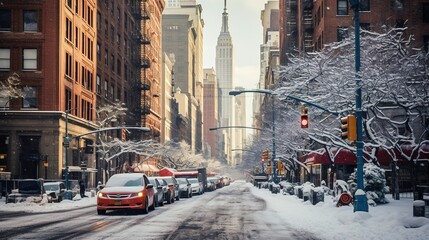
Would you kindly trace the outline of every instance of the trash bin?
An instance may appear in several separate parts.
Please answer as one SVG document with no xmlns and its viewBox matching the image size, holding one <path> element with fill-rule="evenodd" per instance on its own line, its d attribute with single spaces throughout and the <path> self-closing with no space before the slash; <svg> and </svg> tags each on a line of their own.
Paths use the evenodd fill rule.
<svg viewBox="0 0 429 240">
<path fill-rule="evenodd" d="M 424 217 L 425 215 L 425 202 L 422 200 L 415 200 L 413 203 L 413 216 L 416 217 Z"/>
<path fill-rule="evenodd" d="M 322 189 L 322 191 L 313 189 L 311 189 L 310 196 L 310 202 L 314 205 L 315 205 L 320 202 L 323 202 L 324 200 L 324 193 Z"/>
<path fill-rule="evenodd" d="M 419 202 L 417 208 L 413 206 L 413 215 L 416 216 L 415 214 L 417 214 L 419 216 L 429 217 L 429 186 L 421 185 L 417 185 L 415 188 L 414 194 L 414 198 L 415 202 L 418 201 L 422 201 L 420 202 Z M 423 201 L 423 206 L 419 206 L 422 204 Z"/>
<path fill-rule="evenodd" d="M 301 187 L 299 188 L 298 189 L 298 198 L 303 199 L 303 191 Z"/>
</svg>

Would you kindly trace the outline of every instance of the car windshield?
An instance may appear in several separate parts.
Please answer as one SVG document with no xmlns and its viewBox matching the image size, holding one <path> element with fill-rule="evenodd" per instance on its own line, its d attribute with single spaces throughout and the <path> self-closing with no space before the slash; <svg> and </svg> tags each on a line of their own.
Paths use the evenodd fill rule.
<svg viewBox="0 0 429 240">
<path fill-rule="evenodd" d="M 123 186 L 125 187 L 142 186 L 143 181 L 143 177 L 139 175 L 127 175 L 129 176 L 121 175 L 114 175 L 107 181 L 106 186 L 107 187 L 119 187 Z"/>
<path fill-rule="evenodd" d="M 173 182 L 171 178 L 165 178 L 165 181 L 168 183 L 173 183 Z"/>
<path fill-rule="evenodd" d="M 177 178 L 178 183 L 181 184 L 187 184 L 187 183 L 186 179 L 181 178 Z"/>
<path fill-rule="evenodd" d="M 187 180 L 191 183 L 198 183 L 198 179 L 194 178 L 190 179 Z"/>
<path fill-rule="evenodd" d="M 45 184 L 44 186 L 46 191 L 55 191 L 59 189 L 59 185 L 51 184 Z"/>
</svg>

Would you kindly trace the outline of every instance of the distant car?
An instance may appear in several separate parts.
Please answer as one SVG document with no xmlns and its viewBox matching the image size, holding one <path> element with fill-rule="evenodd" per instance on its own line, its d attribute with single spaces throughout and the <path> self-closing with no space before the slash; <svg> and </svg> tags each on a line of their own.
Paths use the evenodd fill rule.
<svg viewBox="0 0 429 240">
<path fill-rule="evenodd" d="M 60 202 L 63 200 L 64 196 L 66 193 L 66 187 L 64 183 L 62 182 L 45 182 L 44 185 L 45 190 L 47 195 L 55 202 Z"/>
<path fill-rule="evenodd" d="M 43 180 L 41 179 L 26 179 L 22 180 L 18 180 L 18 187 L 19 188 L 12 190 L 11 194 L 8 194 L 7 197 L 6 203 L 15 203 L 27 201 L 32 202 L 39 203 L 43 201 L 45 198 L 45 201 L 50 202 L 51 202 L 50 197 L 49 199 L 47 195 L 45 189 L 43 185 Z"/>
<path fill-rule="evenodd" d="M 165 187 L 161 180 L 159 180 L 155 177 L 150 177 L 148 178 L 150 182 L 154 187 L 155 193 L 155 200 L 156 206 L 163 206 L 164 204 L 164 194 L 166 186 Z"/>
<path fill-rule="evenodd" d="M 147 176 L 143 173 L 124 173 L 113 175 L 107 182 L 104 188 L 98 192 L 97 199 L 97 213 L 102 215 L 106 213 L 107 210 L 130 209 L 141 210 L 145 213 L 155 209 L 155 191 Z"/>
<path fill-rule="evenodd" d="M 175 200 L 179 200 L 180 198 L 180 194 L 179 185 L 175 177 L 171 176 L 167 176 L 163 177 L 158 177 L 158 179 L 164 179 L 170 187 L 171 189 L 171 186 L 174 193 L 174 198 Z"/>
<path fill-rule="evenodd" d="M 217 184 L 216 184 L 219 180 L 219 179 L 214 177 L 210 177 L 208 178 L 207 179 L 207 190 L 209 191 L 213 191 L 217 189 Z"/>
<path fill-rule="evenodd" d="M 192 192 L 191 185 L 187 179 L 188 178 L 176 178 L 177 182 L 179 183 L 180 195 L 181 197 L 190 198 L 192 197 Z"/>
<path fill-rule="evenodd" d="M 202 183 L 196 178 L 189 178 L 188 180 L 191 184 L 192 194 L 200 194 L 198 195 L 202 194 Z"/>
</svg>

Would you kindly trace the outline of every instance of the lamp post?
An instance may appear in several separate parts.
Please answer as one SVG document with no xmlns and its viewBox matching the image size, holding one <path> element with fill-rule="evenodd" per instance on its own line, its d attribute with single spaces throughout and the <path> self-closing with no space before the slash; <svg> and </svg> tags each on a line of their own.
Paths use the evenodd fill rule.
<svg viewBox="0 0 429 240">
<path fill-rule="evenodd" d="M 276 155 L 276 151 L 275 132 L 275 112 L 274 99 L 273 95 L 275 95 L 273 91 L 260 89 L 261 90 L 243 90 L 231 91 L 230 90 L 229 95 L 236 96 L 242 93 L 250 92 L 255 93 L 260 93 L 267 94 L 272 96 L 272 152 L 273 170 L 273 175 L 272 173 L 273 182 L 277 183 Z"/>
<path fill-rule="evenodd" d="M 363 156 L 362 125 L 362 102 L 361 81 L 358 75 L 360 71 L 360 18 L 359 20 L 360 11 L 359 0 L 350 0 L 351 7 L 354 11 L 354 17 L 355 39 L 355 61 L 356 83 L 356 95 L 355 93 L 356 109 L 357 138 L 356 142 L 357 176 L 357 186 L 358 190 L 355 194 L 355 198 L 354 211 L 361 211 L 368 212 L 368 204 L 367 200 L 366 195 L 363 190 L 364 189 L 363 174 Z"/>
</svg>

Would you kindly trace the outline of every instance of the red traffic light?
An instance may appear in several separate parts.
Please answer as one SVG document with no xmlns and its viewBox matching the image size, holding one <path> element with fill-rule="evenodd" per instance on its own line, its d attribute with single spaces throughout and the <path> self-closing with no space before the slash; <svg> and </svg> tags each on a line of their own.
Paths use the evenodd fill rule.
<svg viewBox="0 0 429 240">
<path fill-rule="evenodd" d="M 301 128 L 308 128 L 309 121 L 308 120 L 308 115 L 301 115 L 301 119 L 300 124 L 301 122 Z"/>
</svg>

